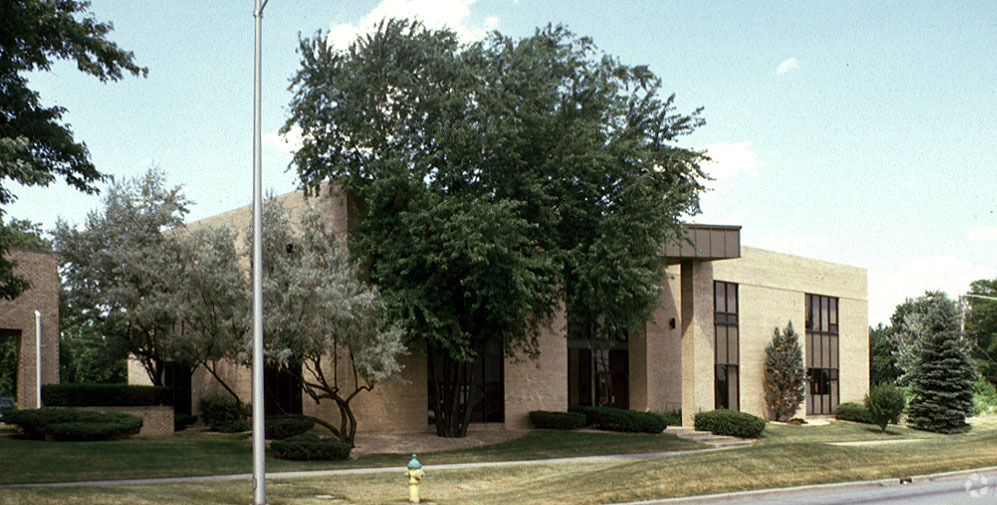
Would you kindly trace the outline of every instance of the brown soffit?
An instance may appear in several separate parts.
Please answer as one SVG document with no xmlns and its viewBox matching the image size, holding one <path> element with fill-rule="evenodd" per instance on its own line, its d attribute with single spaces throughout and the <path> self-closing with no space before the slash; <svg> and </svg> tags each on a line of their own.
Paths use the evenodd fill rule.
<svg viewBox="0 0 997 505">
<path fill-rule="evenodd" d="M 727 225 L 717 225 L 687 224 L 684 238 L 665 245 L 665 255 L 668 263 L 677 263 L 690 260 L 707 261 L 740 258 L 740 234 L 741 226 Z"/>
</svg>

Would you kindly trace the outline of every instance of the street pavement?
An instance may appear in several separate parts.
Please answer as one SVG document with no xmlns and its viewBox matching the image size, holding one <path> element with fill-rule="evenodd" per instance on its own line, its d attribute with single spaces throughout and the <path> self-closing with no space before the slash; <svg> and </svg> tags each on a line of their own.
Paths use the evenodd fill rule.
<svg viewBox="0 0 997 505">
<path fill-rule="evenodd" d="M 757 504 L 772 505 L 997 505 L 997 467 L 915 477 L 908 483 L 901 483 L 898 479 L 810 486 L 784 489 L 754 491 L 662 500 L 653 500 L 614 505 L 737 505 Z"/>
</svg>

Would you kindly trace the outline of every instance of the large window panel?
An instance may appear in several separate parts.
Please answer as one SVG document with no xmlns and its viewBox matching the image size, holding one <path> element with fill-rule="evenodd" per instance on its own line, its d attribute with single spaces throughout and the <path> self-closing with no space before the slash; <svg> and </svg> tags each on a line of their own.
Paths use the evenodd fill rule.
<svg viewBox="0 0 997 505">
<path fill-rule="evenodd" d="M 838 377 L 839 355 L 839 337 L 838 332 L 839 302 L 838 298 L 814 294 L 805 294 L 805 300 L 807 320 L 805 336 L 809 387 L 807 398 L 807 415 L 829 415 L 834 413 L 839 402 L 839 381 Z"/>
<path fill-rule="evenodd" d="M 738 284 L 715 280 L 714 285 L 714 307 L 715 337 L 714 341 L 715 359 L 715 409 L 725 408 L 732 410 L 739 410 L 739 373 Z"/>
</svg>

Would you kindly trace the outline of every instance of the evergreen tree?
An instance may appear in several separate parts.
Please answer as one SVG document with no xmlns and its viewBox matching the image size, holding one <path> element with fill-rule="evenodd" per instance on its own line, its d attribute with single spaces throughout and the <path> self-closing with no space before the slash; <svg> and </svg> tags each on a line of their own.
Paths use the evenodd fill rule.
<svg viewBox="0 0 997 505">
<path fill-rule="evenodd" d="M 908 423 L 916 427 L 934 432 L 951 433 L 966 431 L 971 428 L 964 420 L 972 411 L 973 387 L 975 372 L 967 350 L 966 342 L 959 330 L 960 320 L 956 305 L 947 298 L 936 297 L 932 299 L 921 321 L 925 340 L 919 356 L 919 365 L 912 379 L 912 397 L 908 411 Z"/>
<path fill-rule="evenodd" d="M 805 373 L 802 350 L 799 344 L 798 338 L 790 320 L 782 333 L 775 327 L 772 340 L 766 347 L 765 370 L 765 398 L 773 419 L 780 421 L 788 420 L 797 410 L 805 397 Z"/>
</svg>

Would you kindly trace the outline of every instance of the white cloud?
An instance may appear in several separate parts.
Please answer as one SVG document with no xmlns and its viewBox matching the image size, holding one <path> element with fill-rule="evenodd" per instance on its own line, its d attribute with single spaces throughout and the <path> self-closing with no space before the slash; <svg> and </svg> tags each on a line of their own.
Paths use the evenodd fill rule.
<svg viewBox="0 0 997 505">
<path fill-rule="evenodd" d="M 286 135 L 282 135 L 276 130 L 264 134 L 261 140 L 263 150 L 265 155 L 270 156 L 276 156 L 291 155 L 302 147 L 302 137 L 300 128 L 294 127 Z"/>
<path fill-rule="evenodd" d="M 870 323 L 887 322 L 898 304 L 902 303 L 905 299 L 918 297 L 928 290 L 941 290 L 954 297 L 966 292 L 970 283 L 977 279 L 993 277 L 997 272 L 994 267 L 984 267 L 954 255 L 937 255 L 914 259 L 892 269 L 878 270 L 870 269 L 868 293 Z"/>
<path fill-rule="evenodd" d="M 758 154 L 752 150 L 750 140 L 741 143 L 725 144 L 720 143 L 710 145 L 705 148 L 706 154 L 712 159 L 702 167 L 714 180 L 709 182 L 709 186 L 716 187 L 722 186 L 741 175 L 746 175 L 752 177 L 757 176 L 759 164 Z"/>
<path fill-rule="evenodd" d="M 269 167 L 284 169 L 291 163 L 294 153 L 301 148 L 302 143 L 301 130 L 295 127 L 285 135 L 281 135 L 277 130 L 272 131 L 264 134 L 261 139 L 263 155 L 262 159 L 265 165 Z"/>
<path fill-rule="evenodd" d="M 343 23 L 332 27 L 327 38 L 328 43 L 338 49 L 344 49 L 359 36 L 375 30 L 378 23 L 387 18 L 414 18 L 423 22 L 428 28 L 437 29 L 447 27 L 453 30 L 463 42 L 482 38 L 487 31 L 495 29 L 498 25 L 499 19 L 493 16 L 486 18 L 482 26 L 473 26 L 469 25 L 470 8 L 477 0 L 382 0 L 379 4 L 355 24 Z"/>
<path fill-rule="evenodd" d="M 755 177 L 758 173 L 758 169 L 762 164 L 757 153 L 752 150 L 750 141 L 736 143 L 723 143 L 711 144 L 704 149 L 711 160 L 703 165 L 703 170 L 714 179 L 704 183 L 709 190 L 701 194 L 700 201 L 702 213 L 691 218 L 692 222 L 735 224 L 743 223 L 750 214 L 742 209 L 731 211 L 730 206 L 729 187 L 731 182 L 742 177 Z"/>
<path fill-rule="evenodd" d="M 911 187 L 915 185 L 916 181 L 913 177 L 911 177 L 904 181 L 901 185 L 902 188 L 907 188 Z"/>
<path fill-rule="evenodd" d="M 795 70 L 800 68 L 798 60 L 794 57 L 792 57 L 779 64 L 776 70 L 777 74 L 784 74 L 790 71 Z"/>
<path fill-rule="evenodd" d="M 972 243 L 987 242 L 997 242 L 997 226 L 991 226 L 989 227 L 984 227 L 971 230 L 968 235 L 968 241 Z"/>
</svg>

